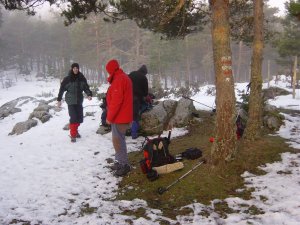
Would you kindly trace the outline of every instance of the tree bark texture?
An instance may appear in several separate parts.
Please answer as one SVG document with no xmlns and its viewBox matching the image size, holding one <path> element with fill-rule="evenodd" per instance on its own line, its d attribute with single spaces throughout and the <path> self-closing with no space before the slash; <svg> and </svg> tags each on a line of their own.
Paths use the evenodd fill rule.
<svg viewBox="0 0 300 225">
<path fill-rule="evenodd" d="M 214 64 L 216 83 L 216 113 L 215 136 L 212 148 L 212 157 L 213 163 L 218 164 L 232 159 L 236 150 L 236 145 L 235 110 L 235 102 L 234 83 L 232 69 L 232 55 L 230 47 L 229 9 L 229 0 L 211 0 L 210 4 L 212 11 L 212 34 L 213 50 Z"/>
<path fill-rule="evenodd" d="M 245 133 L 245 138 L 249 140 L 253 140 L 257 138 L 261 134 L 262 118 L 262 74 L 263 46 L 263 0 L 254 0 L 254 31 L 253 52 L 251 62 L 251 85 L 249 101 L 249 111 L 248 113 L 249 117 L 246 128 Z"/>
</svg>

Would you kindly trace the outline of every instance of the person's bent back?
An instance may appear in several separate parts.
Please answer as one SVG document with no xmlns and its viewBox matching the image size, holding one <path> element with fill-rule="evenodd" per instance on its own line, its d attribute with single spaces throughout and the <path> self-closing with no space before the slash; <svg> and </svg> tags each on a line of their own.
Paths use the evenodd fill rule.
<svg viewBox="0 0 300 225">
<path fill-rule="evenodd" d="M 132 139 L 136 139 L 138 136 L 139 122 L 142 103 L 144 99 L 148 94 L 148 80 L 146 76 L 147 72 L 147 68 L 144 64 L 141 68 L 136 71 L 130 72 L 129 76 L 132 82 L 133 88 L 133 122 L 131 128 L 131 133 Z"/>
</svg>

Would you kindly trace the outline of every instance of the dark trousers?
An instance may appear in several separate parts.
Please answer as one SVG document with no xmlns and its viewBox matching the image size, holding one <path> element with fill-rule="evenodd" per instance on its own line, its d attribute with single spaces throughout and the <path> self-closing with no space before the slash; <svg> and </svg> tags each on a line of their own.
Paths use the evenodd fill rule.
<svg viewBox="0 0 300 225">
<path fill-rule="evenodd" d="M 133 120 L 135 121 L 139 121 L 140 117 L 140 112 L 141 102 L 141 98 L 134 96 L 133 101 Z"/>
<path fill-rule="evenodd" d="M 83 106 L 79 104 L 75 104 L 77 105 L 68 105 L 68 110 L 70 118 L 70 124 L 77 123 L 82 123 L 83 121 Z"/>
<path fill-rule="evenodd" d="M 141 99 L 140 97 L 134 96 L 133 99 L 133 121 L 131 125 L 131 133 L 132 139 L 134 139 L 138 137 L 139 124 L 140 116 Z"/>
<path fill-rule="evenodd" d="M 107 125 L 106 120 L 107 114 L 107 110 L 105 109 L 103 109 L 101 116 L 101 123 L 104 127 L 105 126 Z"/>
</svg>

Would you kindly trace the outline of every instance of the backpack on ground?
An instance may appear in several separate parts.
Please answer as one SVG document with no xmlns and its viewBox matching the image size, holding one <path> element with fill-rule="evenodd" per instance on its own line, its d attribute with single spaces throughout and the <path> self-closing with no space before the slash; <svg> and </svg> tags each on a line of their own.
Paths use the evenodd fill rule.
<svg viewBox="0 0 300 225">
<path fill-rule="evenodd" d="M 146 143 L 143 147 L 143 153 L 144 157 L 140 162 L 140 166 L 143 173 L 147 174 L 151 172 L 153 167 L 157 167 L 173 163 L 175 162 L 175 158 L 169 153 L 169 148 L 171 132 L 170 130 L 168 137 L 156 137 L 158 138 L 150 139 L 146 138 Z"/>
</svg>

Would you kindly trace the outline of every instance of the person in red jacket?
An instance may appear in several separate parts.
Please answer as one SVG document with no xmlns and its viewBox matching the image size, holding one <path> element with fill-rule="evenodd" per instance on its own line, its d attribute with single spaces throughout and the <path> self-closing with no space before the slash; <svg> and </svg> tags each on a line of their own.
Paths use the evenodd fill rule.
<svg viewBox="0 0 300 225">
<path fill-rule="evenodd" d="M 130 125 L 133 120 L 133 100 L 132 83 L 128 75 L 123 72 L 119 65 L 118 60 L 112 59 L 107 63 L 106 68 L 109 75 L 108 79 L 107 79 L 111 86 L 108 89 L 106 97 L 107 105 L 107 112 L 106 123 L 111 124 L 112 136 L 112 141 L 115 151 L 115 159 L 116 161 L 112 167 L 115 172 L 115 176 L 125 176 L 131 169 L 128 158 L 127 152 L 127 148 L 125 140 L 125 134 Z"/>
</svg>

